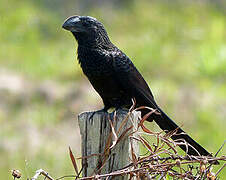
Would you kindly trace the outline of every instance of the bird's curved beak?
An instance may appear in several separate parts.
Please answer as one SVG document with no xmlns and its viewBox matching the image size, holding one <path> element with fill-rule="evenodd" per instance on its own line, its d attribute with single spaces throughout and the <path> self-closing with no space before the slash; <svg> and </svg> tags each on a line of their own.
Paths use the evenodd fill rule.
<svg viewBox="0 0 226 180">
<path fill-rule="evenodd" d="M 62 27 L 63 29 L 73 32 L 77 32 L 84 31 L 84 28 L 82 26 L 81 21 L 79 16 L 74 16 L 67 18 L 63 24 Z"/>
</svg>

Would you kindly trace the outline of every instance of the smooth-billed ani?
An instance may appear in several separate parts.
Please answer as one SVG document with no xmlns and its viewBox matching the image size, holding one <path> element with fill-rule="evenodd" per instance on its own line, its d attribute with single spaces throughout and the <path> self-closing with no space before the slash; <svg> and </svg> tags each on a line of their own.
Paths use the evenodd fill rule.
<svg viewBox="0 0 226 180">
<path fill-rule="evenodd" d="M 94 88 L 99 94 L 103 101 L 105 110 L 111 107 L 130 107 L 132 104 L 131 98 L 136 98 L 136 107 L 143 106 L 147 106 L 158 110 L 160 115 L 152 115 L 146 120 L 151 121 L 155 121 L 161 129 L 168 132 L 177 129 L 178 135 L 172 136 L 172 139 L 182 142 L 181 138 L 191 145 L 187 148 L 184 144 L 179 146 L 190 155 L 211 155 L 207 151 L 190 137 L 169 118 L 160 108 L 156 103 L 150 89 L 142 76 L 128 57 L 111 42 L 103 25 L 93 17 L 85 16 L 73 16 L 66 19 L 63 25 L 63 28 L 69 31 L 71 31 L 78 43 L 78 50 L 77 50 L 79 62 L 84 73 L 88 78 Z M 146 111 L 142 109 L 142 114 L 146 113 Z"/>
</svg>

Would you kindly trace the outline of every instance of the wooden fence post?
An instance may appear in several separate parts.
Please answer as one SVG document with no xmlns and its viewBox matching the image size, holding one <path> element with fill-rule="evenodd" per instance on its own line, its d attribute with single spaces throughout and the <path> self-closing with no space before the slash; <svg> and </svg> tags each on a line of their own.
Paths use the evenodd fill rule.
<svg viewBox="0 0 226 180">
<path fill-rule="evenodd" d="M 82 162 L 83 166 L 83 176 L 85 177 L 97 174 L 102 174 L 109 173 L 124 167 L 130 163 L 132 158 L 131 147 L 138 158 L 139 148 L 138 142 L 130 136 L 136 136 L 136 133 L 129 136 L 128 135 L 133 132 L 137 130 L 140 113 L 135 111 L 129 114 L 128 115 L 128 110 L 120 109 L 115 112 L 109 114 L 109 113 L 102 111 L 81 113 L 78 117 L 79 124 L 82 141 L 82 156 L 87 158 L 83 158 Z M 117 177 L 117 179 L 126 179 L 129 177 L 123 176 L 125 177 Z M 113 148 L 109 151 L 105 151 L 111 147 Z M 112 124 L 114 128 L 112 128 L 111 123 Z"/>
</svg>

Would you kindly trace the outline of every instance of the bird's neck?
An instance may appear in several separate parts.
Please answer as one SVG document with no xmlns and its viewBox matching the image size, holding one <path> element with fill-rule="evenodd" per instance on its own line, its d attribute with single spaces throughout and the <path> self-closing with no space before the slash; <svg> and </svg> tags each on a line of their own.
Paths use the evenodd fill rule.
<svg viewBox="0 0 226 180">
<path fill-rule="evenodd" d="M 86 62 L 91 59 L 93 60 L 91 61 L 92 63 L 95 59 L 95 61 L 99 61 L 100 59 L 94 57 L 102 57 L 102 55 L 107 54 L 111 51 L 109 47 L 105 48 L 107 47 L 101 48 L 103 47 L 92 47 L 85 45 L 78 44 L 77 52 L 79 63 Z"/>
<path fill-rule="evenodd" d="M 77 41 L 79 46 L 82 47 L 84 47 L 90 49 L 102 48 L 105 49 L 107 47 L 112 47 L 113 45 L 110 40 L 108 36 L 105 34 L 102 35 L 101 32 L 97 34 L 88 35 L 81 33 L 77 34 L 79 33 L 73 33 L 74 36 Z"/>
</svg>

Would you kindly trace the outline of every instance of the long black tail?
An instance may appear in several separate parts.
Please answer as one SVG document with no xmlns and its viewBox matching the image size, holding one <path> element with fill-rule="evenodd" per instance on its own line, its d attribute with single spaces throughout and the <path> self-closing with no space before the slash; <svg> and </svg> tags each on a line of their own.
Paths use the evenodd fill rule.
<svg viewBox="0 0 226 180">
<path fill-rule="evenodd" d="M 157 109 L 160 111 L 161 115 L 157 115 L 153 118 L 160 128 L 165 131 L 168 132 L 176 130 L 176 135 L 173 135 L 171 138 L 176 141 L 178 142 L 182 142 L 186 141 L 186 142 L 188 146 L 184 145 L 179 145 L 180 148 L 185 151 L 189 155 L 200 156 L 198 155 L 207 156 L 211 156 L 211 154 L 200 145 L 188 135 L 180 128 L 179 128 L 177 124 L 172 120 L 159 108 Z"/>
</svg>

